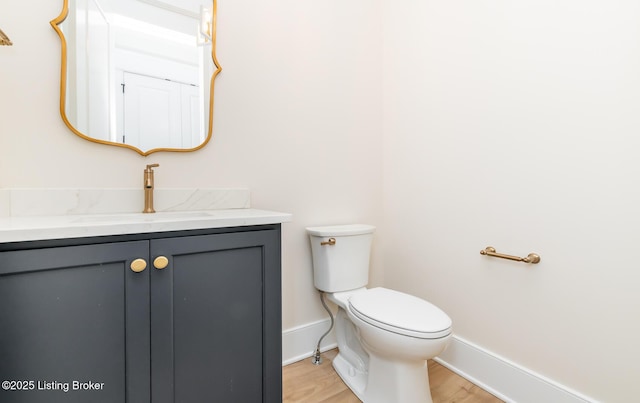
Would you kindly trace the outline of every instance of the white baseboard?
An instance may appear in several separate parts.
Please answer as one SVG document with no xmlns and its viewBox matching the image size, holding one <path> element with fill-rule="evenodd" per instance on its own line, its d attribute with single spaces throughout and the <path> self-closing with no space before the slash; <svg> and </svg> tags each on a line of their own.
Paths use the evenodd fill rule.
<svg viewBox="0 0 640 403">
<path fill-rule="evenodd" d="M 284 330 L 282 334 L 282 358 L 283 366 L 293 363 L 312 356 L 315 352 L 318 341 L 323 334 L 329 329 L 331 322 L 329 318 L 327 319 Z M 326 351 L 338 347 L 333 329 L 322 341 L 320 351 Z"/>
<path fill-rule="evenodd" d="M 565 403 L 598 403 L 597 401 L 532 371 L 516 364 L 455 335 L 446 350 L 434 360 L 502 400 L 509 403 L 538 403 L 542 402 Z M 326 332 L 330 325 L 330 320 L 326 319 L 283 331 L 283 366 L 311 357 L 314 353 L 319 338 Z M 325 337 L 321 346 L 321 352 L 337 347 L 334 330 Z"/>
<path fill-rule="evenodd" d="M 448 348 L 440 356 L 435 358 L 436 361 L 506 402 L 529 403 L 551 402 L 556 403 L 596 403 L 596 401 L 545 377 L 509 361 L 495 354 L 454 335 Z"/>
</svg>

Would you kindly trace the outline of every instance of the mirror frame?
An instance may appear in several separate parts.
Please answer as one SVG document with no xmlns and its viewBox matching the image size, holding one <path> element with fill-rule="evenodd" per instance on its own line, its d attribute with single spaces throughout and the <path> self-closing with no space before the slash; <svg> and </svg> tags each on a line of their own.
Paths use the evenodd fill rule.
<svg viewBox="0 0 640 403">
<path fill-rule="evenodd" d="M 67 72 L 67 43 L 64 34 L 60 28 L 59 25 L 66 20 L 69 10 L 69 0 L 63 0 L 63 7 L 60 15 L 49 22 L 60 38 L 61 44 L 61 67 L 60 90 L 60 112 L 62 119 L 68 128 L 76 135 L 84 139 L 95 143 L 116 146 L 133 150 L 143 156 L 162 151 L 179 152 L 190 152 L 198 150 L 204 147 L 209 142 L 212 137 L 213 121 L 214 99 L 214 89 L 215 79 L 222 70 L 216 56 L 217 9 L 217 0 L 213 0 L 211 44 L 211 55 L 215 70 L 212 75 L 210 83 L 209 118 L 207 135 L 203 142 L 196 147 L 186 149 L 172 148 L 156 148 L 146 151 L 144 151 L 134 146 L 127 144 L 114 142 L 93 138 L 83 133 L 76 129 L 66 116 L 66 94 Z"/>
</svg>

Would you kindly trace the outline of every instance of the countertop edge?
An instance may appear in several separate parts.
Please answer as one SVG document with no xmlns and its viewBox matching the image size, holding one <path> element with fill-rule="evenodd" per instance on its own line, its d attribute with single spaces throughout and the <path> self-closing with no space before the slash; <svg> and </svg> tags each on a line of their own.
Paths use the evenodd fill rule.
<svg viewBox="0 0 640 403">
<path fill-rule="evenodd" d="M 0 243 L 35 241 L 58 239 L 160 232 L 259 225 L 278 224 L 289 222 L 293 219 L 291 214 L 257 209 L 228 209 L 226 210 L 213 210 L 147 214 L 108 214 L 28 217 L 6 217 L 0 218 Z"/>
</svg>

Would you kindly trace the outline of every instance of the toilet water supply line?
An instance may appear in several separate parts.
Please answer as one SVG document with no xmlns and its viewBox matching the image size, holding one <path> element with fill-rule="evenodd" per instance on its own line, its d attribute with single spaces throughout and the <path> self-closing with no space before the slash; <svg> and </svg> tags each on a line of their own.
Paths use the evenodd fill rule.
<svg viewBox="0 0 640 403">
<path fill-rule="evenodd" d="M 334 325 L 334 319 L 333 315 L 331 311 L 327 305 L 324 298 L 325 293 L 321 291 L 320 294 L 320 300 L 323 306 L 328 313 L 330 317 L 331 321 L 331 325 L 329 329 L 321 336 L 319 340 L 314 354 L 312 358 L 312 363 L 315 365 L 321 365 L 322 361 L 320 350 L 320 345 L 322 341 L 331 331 Z"/>
</svg>

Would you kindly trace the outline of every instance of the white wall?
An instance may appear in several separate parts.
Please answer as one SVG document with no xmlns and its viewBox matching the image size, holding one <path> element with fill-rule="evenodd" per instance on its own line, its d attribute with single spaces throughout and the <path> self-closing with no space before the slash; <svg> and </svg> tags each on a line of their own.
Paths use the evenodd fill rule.
<svg viewBox="0 0 640 403">
<path fill-rule="evenodd" d="M 385 54 L 384 249 L 385 285 L 425 297 L 441 307 L 453 318 L 455 334 L 514 362 L 595 399 L 608 402 L 633 401 L 640 368 L 640 292 L 640 272 L 635 254 L 639 246 L 640 160 L 637 155 L 640 144 L 640 3 L 628 0 L 610 2 L 574 0 L 518 1 L 398 1 L 385 3 Z M 491 244 L 500 252 L 525 256 L 532 251 L 541 254 L 542 262 L 535 266 L 480 256 L 479 251 Z"/>
<path fill-rule="evenodd" d="M 325 316 L 312 284 L 310 252 L 304 226 L 359 221 L 377 224 L 381 209 L 381 68 L 379 54 L 381 35 L 379 9 L 365 0 L 350 1 L 347 5 L 338 0 L 318 2 L 285 0 L 220 0 L 218 6 L 218 58 L 223 68 L 216 85 L 214 136 L 208 147 L 194 153 L 160 153 L 144 158 L 129 150 L 93 144 L 73 135 L 64 125 L 58 112 L 59 92 L 60 47 L 58 37 L 48 23 L 61 11 L 62 0 L 16 2 L 2 11 L 0 25 L 15 45 L 0 48 L 0 188 L 27 187 L 141 187 L 143 169 L 146 163 L 160 162 L 155 176 L 157 188 L 182 187 L 247 187 L 251 189 L 253 207 L 293 213 L 294 222 L 283 225 L 283 325 L 285 329 L 321 319 Z"/>
</svg>

